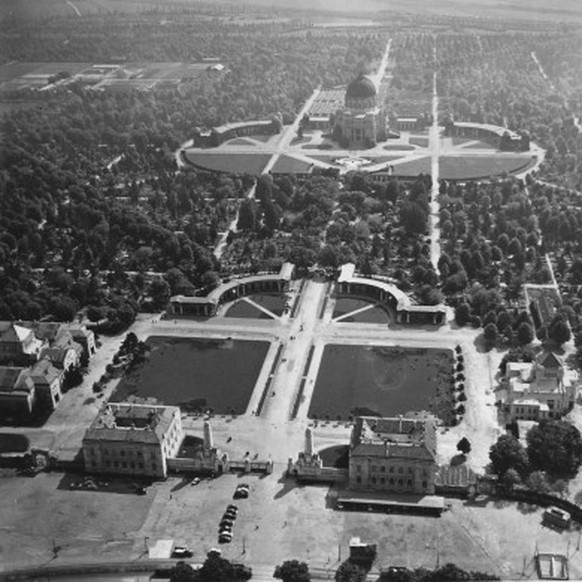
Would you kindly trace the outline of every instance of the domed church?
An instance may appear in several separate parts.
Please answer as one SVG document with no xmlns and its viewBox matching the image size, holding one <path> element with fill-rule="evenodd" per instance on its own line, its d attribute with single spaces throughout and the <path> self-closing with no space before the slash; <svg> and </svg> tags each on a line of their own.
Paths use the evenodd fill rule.
<svg viewBox="0 0 582 582">
<path fill-rule="evenodd" d="M 344 148 L 362 148 L 371 147 L 378 142 L 386 140 L 386 118 L 383 108 L 378 106 L 377 99 L 377 90 L 373 81 L 362 72 L 358 77 L 349 83 L 347 87 L 344 101 L 345 107 L 335 112 L 333 133 L 334 137 Z"/>
</svg>

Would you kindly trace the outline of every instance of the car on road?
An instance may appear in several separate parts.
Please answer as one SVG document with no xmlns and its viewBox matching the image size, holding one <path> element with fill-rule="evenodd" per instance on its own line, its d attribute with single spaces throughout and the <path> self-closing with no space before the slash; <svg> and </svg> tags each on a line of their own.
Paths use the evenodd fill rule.
<svg viewBox="0 0 582 582">
<path fill-rule="evenodd" d="M 235 513 L 238 513 L 238 506 L 234 504 L 229 504 L 227 507 L 227 511 L 231 511 Z"/>
<path fill-rule="evenodd" d="M 232 533 L 226 532 L 222 532 L 224 533 L 220 533 L 218 539 L 219 543 L 230 543 L 232 540 Z"/>
<path fill-rule="evenodd" d="M 195 477 L 191 482 L 190 484 L 191 486 L 195 486 L 199 484 L 201 480 L 199 477 Z"/>
</svg>

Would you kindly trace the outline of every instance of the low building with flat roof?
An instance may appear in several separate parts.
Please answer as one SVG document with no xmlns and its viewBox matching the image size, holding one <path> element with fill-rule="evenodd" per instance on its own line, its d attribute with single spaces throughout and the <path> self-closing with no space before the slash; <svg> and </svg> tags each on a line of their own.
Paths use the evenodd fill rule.
<svg viewBox="0 0 582 582">
<path fill-rule="evenodd" d="M 100 412 L 86 433 L 82 445 L 85 468 L 88 473 L 122 474 L 162 478 L 167 477 L 167 459 L 176 456 L 183 438 L 180 409 L 174 406 L 158 406 L 124 403 L 106 405 Z"/>
</svg>

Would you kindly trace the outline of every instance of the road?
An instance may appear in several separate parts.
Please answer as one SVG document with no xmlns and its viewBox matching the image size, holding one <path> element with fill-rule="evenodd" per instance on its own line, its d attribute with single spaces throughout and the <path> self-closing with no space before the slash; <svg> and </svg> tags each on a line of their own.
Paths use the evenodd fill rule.
<svg viewBox="0 0 582 582">
<path fill-rule="evenodd" d="M 437 75 L 436 70 L 433 74 L 433 88 L 432 111 L 433 122 L 429 132 L 429 146 L 431 157 L 431 169 L 432 185 L 430 205 L 430 251 L 431 261 L 434 268 L 438 274 L 438 263 L 441 255 L 439 218 L 440 210 L 440 205 L 438 200 L 439 194 L 439 182 L 440 132 L 438 110 Z M 436 42 L 434 48 L 434 60 L 436 65 Z"/>
</svg>

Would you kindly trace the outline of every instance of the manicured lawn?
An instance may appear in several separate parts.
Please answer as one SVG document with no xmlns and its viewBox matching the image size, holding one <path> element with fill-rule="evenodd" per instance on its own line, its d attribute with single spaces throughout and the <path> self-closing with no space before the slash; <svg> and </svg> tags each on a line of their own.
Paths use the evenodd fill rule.
<svg viewBox="0 0 582 582">
<path fill-rule="evenodd" d="M 281 155 L 275 163 L 272 169 L 272 173 L 304 173 L 308 172 L 312 164 L 286 155 Z"/>
<path fill-rule="evenodd" d="M 399 150 L 415 150 L 414 146 L 408 145 L 410 144 L 398 143 L 395 143 L 384 146 L 383 145 L 383 149 L 388 151 Z"/>
<path fill-rule="evenodd" d="M 270 158 L 270 154 L 253 154 L 249 153 L 243 154 L 226 153 L 190 150 L 184 153 L 186 160 L 193 165 L 202 169 L 222 172 L 237 173 L 260 174 L 265 167 Z"/>
<path fill-rule="evenodd" d="M 228 317 L 242 318 L 259 319 L 273 319 L 269 315 L 262 311 L 243 299 L 240 299 L 227 309 L 225 316 Z"/>
<path fill-rule="evenodd" d="M 418 176 L 420 173 L 427 174 L 431 173 L 431 160 L 429 156 L 415 159 L 405 162 L 404 162 L 394 166 L 394 175 L 398 176 L 413 177 Z"/>
<path fill-rule="evenodd" d="M 343 315 L 368 306 L 370 308 L 340 320 L 339 323 L 348 323 L 352 322 L 367 323 L 388 323 L 390 320 L 389 314 L 380 307 L 372 307 L 373 303 L 365 300 L 349 298 L 339 298 L 336 302 L 333 314 L 333 319 Z"/>
<path fill-rule="evenodd" d="M 123 401 L 132 395 L 141 398 L 153 398 L 161 404 L 181 406 L 183 410 L 202 410 L 210 408 L 217 414 L 240 414 L 244 412 L 260 371 L 269 346 L 269 342 L 234 340 L 207 340 L 152 336 L 145 341 L 151 349 L 147 361 L 131 374 L 121 380 L 112 397 L 112 401 Z"/>
<path fill-rule="evenodd" d="M 7 433 L 0 433 L 0 453 L 19 453 L 27 451 L 29 445 L 29 441 L 27 437 L 23 435 Z"/>
<path fill-rule="evenodd" d="M 408 139 L 410 144 L 425 148 L 428 147 L 429 143 L 429 139 L 425 137 L 420 137 L 412 136 Z"/>
<path fill-rule="evenodd" d="M 365 414 L 389 416 L 424 410 L 431 411 L 445 421 L 452 407 L 451 390 L 451 378 L 453 367 L 453 356 L 449 350 L 392 348 L 374 346 L 329 344 L 325 346 L 308 415 L 310 417 L 337 419 L 338 416 L 346 420 L 350 415 Z"/>
<path fill-rule="evenodd" d="M 501 153 L 496 155 L 476 156 L 442 156 L 439 161 L 440 167 L 440 178 L 446 180 L 486 178 L 499 175 L 506 171 L 510 173 L 521 171 L 527 167 L 532 161 L 530 155 L 514 155 Z"/>
</svg>

